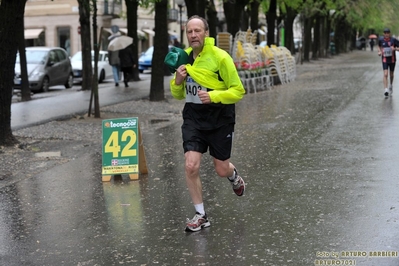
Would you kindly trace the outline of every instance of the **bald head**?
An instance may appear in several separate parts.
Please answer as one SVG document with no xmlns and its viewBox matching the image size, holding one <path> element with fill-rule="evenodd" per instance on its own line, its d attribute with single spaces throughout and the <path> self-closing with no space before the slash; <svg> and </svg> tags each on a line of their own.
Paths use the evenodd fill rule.
<svg viewBox="0 0 399 266">
<path fill-rule="evenodd" d="M 187 39 L 189 43 L 190 47 L 192 47 L 194 54 L 195 57 L 201 52 L 205 43 L 205 37 L 207 37 L 209 33 L 209 27 L 207 21 L 203 18 L 199 16 L 193 16 L 191 17 L 190 17 L 186 25 L 186 31 Z"/>
</svg>

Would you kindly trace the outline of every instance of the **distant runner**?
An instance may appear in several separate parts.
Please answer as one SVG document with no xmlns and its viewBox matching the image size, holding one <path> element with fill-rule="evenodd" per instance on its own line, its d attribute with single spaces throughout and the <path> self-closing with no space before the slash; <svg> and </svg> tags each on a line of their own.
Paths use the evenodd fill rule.
<svg viewBox="0 0 399 266">
<path fill-rule="evenodd" d="M 378 44 L 378 55 L 381 56 L 382 60 L 383 72 L 383 76 L 384 94 L 386 97 L 393 94 L 393 90 L 392 86 L 394 77 L 394 73 L 396 61 L 396 56 L 395 51 L 397 51 L 399 46 L 399 42 L 395 38 L 391 37 L 389 28 L 385 28 L 383 37 L 379 39 Z M 390 83 L 388 88 L 388 68 L 390 71 Z"/>
</svg>

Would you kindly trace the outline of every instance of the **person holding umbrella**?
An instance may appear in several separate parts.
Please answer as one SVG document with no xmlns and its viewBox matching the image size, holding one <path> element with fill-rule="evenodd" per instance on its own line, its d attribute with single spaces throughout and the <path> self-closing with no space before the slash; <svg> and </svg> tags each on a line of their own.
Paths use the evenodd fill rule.
<svg viewBox="0 0 399 266">
<path fill-rule="evenodd" d="M 109 63 L 112 67 L 114 82 L 115 82 L 115 86 L 119 86 L 120 74 L 120 69 L 119 52 L 117 51 L 113 51 L 109 49 L 108 50 L 108 57 Z M 111 28 L 112 33 L 108 38 L 109 41 L 111 41 L 116 38 L 121 36 L 120 31 L 119 33 L 119 28 L 117 25 L 113 25 Z"/>
<path fill-rule="evenodd" d="M 125 87 L 128 87 L 128 83 L 130 79 L 133 74 L 133 69 L 136 65 L 135 64 L 135 59 L 130 45 L 127 47 L 121 50 L 119 50 L 119 57 L 121 69 L 123 73 L 123 75 Z"/>
<path fill-rule="evenodd" d="M 133 44 L 133 38 L 126 36 L 118 36 L 114 38 L 113 38 L 109 44 L 108 47 L 108 51 L 118 52 L 120 67 L 120 68 L 123 73 L 125 87 L 128 87 L 128 81 L 129 81 L 132 74 L 133 68 L 134 67 L 135 67 L 134 61 L 135 62 L 133 53 L 131 47 L 132 42 Z"/>
<path fill-rule="evenodd" d="M 369 42 L 371 51 L 373 52 L 374 40 L 375 39 L 370 39 L 370 41 Z"/>
<path fill-rule="evenodd" d="M 370 34 L 368 38 L 371 40 L 369 42 L 371 51 L 373 51 L 373 49 L 375 42 L 374 40 L 377 39 L 377 35 L 375 34 Z"/>
</svg>

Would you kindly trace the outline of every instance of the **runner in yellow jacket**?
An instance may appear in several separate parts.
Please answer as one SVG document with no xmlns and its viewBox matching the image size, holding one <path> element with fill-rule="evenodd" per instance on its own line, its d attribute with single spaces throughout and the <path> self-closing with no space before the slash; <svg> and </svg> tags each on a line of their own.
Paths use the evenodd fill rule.
<svg viewBox="0 0 399 266">
<path fill-rule="evenodd" d="M 245 91 L 232 59 L 228 53 L 214 45 L 214 39 L 208 37 L 209 31 L 208 22 L 203 18 L 196 15 L 188 19 L 186 27 L 186 34 L 190 47 L 184 51 L 189 55 L 188 64 L 177 66 L 175 77 L 170 81 L 171 94 L 177 99 L 185 99 L 186 103 L 183 110 L 183 123 L 182 128 L 183 146 L 185 154 L 185 169 L 187 186 L 196 211 L 194 218 L 187 220 L 186 231 L 198 231 L 211 225 L 204 208 L 201 182 L 199 172 L 202 154 L 208 151 L 213 158 L 216 173 L 221 177 L 227 177 L 231 183 L 235 194 L 241 197 L 244 193 L 245 187 L 245 181 L 239 176 L 235 167 L 230 161 L 235 122 L 235 104 L 243 98 Z"/>
</svg>

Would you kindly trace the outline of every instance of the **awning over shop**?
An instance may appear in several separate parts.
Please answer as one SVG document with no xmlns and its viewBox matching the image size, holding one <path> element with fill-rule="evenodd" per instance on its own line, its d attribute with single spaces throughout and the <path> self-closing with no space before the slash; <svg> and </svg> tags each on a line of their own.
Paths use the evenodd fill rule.
<svg viewBox="0 0 399 266">
<path fill-rule="evenodd" d="M 43 31 L 43 29 L 25 29 L 24 32 L 25 39 L 37 39 L 39 36 Z"/>
<path fill-rule="evenodd" d="M 150 35 L 154 36 L 155 34 L 156 33 L 152 30 L 148 29 L 143 29 L 142 31 L 149 34 Z"/>
<path fill-rule="evenodd" d="M 137 30 L 138 37 L 139 36 L 145 37 L 145 33 L 143 31 L 139 30 Z"/>
</svg>

